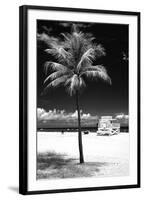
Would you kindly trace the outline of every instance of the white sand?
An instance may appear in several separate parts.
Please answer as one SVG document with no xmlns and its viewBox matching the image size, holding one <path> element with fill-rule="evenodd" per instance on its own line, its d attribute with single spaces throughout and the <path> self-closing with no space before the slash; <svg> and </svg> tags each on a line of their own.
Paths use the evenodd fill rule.
<svg viewBox="0 0 144 200">
<path fill-rule="evenodd" d="M 129 133 L 120 133 L 119 135 L 109 136 L 98 136 L 97 137 L 95 133 L 91 133 L 88 135 L 83 135 L 83 149 L 85 157 L 89 162 L 94 157 L 92 156 L 109 157 L 113 157 L 121 159 L 128 159 L 129 157 Z M 75 132 L 65 132 L 63 136 L 60 132 L 39 132 L 37 133 L 38 143 L 38 153 L 42 152 L 53 151 L 57 152 L 58 153 L 65 153 L 69 155 L 74 157 L 78 157 L 79 155 L 78 146 L 78 142 L 77 133 Z"/>
<path fill-rule="evenodd" d="M 98 136 L 97 137 L 95 133 L 91 133 L 87 135 L 83 135 L 83 149 L 85 162 L 105 162 L 109 164 L 102 167 L 101 168 L 100 173 L 96 173 L 96 176 L 119 176 L 128 175 L 129 173 L 129 133 L 120 133 L 119 135 L 109 136 Z M 51 152 L 53 151 L 57 153 L 66 153 L 69 157 L 73 157 L 79 159 L 79 155 L 78 142 L 77 133 L 75 132 L 65 132 L 62 136 L 61 132 L 38 132 L 38 153 L 47 152 Z"/>
</svg>

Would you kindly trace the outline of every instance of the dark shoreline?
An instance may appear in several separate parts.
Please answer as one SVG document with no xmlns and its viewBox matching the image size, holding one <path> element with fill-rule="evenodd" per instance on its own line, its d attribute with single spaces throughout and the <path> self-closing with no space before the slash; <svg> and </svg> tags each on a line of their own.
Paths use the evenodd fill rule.
<svg viewBox="0 0 144 200">
<path fill-rule="evenodd" d="M 58 131 L 63 132 L 61 131 L 68 132 L 73 132 L 78 131 L 78 128 L 74 127 L 62 127 L 54 128 L 56 127 L 52 127 L 48 128 L 37 128 L 37 131 L 42 132 L 58 132 L 56 131 L 60 132 Z M 99 129 L 96 127 L 82 127 L 82 129 L 81 127 L 82 131 L 86 131 L 87 130 L 93 132 L 95 132 Z M 129 132 L 129 127 L 127 126 L 124 126 L 120 127 L 120 132 Z"/>
</svg>

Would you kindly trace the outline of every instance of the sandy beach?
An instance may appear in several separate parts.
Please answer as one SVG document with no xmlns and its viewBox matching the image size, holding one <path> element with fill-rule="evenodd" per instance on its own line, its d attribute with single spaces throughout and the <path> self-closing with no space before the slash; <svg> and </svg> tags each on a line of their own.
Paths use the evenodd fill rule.
<svg viewBox="0 0 144 200">
<path fill-rule="evenodd" d="M 79 159 L 78 141 L 76 132 L 66 132 L 62 135 L 61 132 L 37 132 L 37 144 L 38 162 L 38 166 L 37 177 L 42 179 L 43 178 L 59 178 L 83 176 L 94 176 L 98 177 L 119 176 L 125 176 L 129 175 L 129 133 L 120 133 L 119 135 L 109 136 L 97 136 L 96 133 L 91 133 L 87 135 L 83 135 L 83 147 L 85 163 L 84 166 L 78 165 Z M 59 177 L 55 176 L 57 173 L 57 167 L 51 165 L 50 161 L 57 155 L 56 161 L 63 155 L 63 162 L 59 162 L 61 171 L 63 175 Z M 76 166 L 77 164 L 79 170 L 79 174 L 76 168 L 75 173 L 76 170 L 76 175 L 72 172 L 74 174 L 68 173 L 67 167 Z M 83 169 L 85 173 L 81 173 Z M 68 159 L 72 159 L 70 160 L 67 162 Z M 52 158 L 50 160 L 47 158 Z"/>
</svg>

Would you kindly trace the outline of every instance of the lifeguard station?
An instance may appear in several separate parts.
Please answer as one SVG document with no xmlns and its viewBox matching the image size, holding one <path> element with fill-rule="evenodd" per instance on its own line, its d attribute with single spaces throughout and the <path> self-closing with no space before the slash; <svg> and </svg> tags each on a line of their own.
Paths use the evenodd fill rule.
<svg viewBox="0 0 144 200">
<path fill-rule="evenodd" d="M 112 116 L 102 116 L 100 120 L 99 119 L 98 128 L 97 135 L 107 135 L 111 136 L 109 135 L 114 135 L 120 133 L 120 123 L 118 123 L 117 124 L 116 119 L 112 119 Z"/>
</svg>

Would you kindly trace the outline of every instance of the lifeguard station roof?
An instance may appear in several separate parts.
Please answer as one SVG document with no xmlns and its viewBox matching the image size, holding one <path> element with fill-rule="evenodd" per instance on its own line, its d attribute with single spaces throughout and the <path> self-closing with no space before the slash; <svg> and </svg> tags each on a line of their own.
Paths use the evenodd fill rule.
<svg viewBox="0 0 144 200">
<path fill-rule="evenodd" d="M 104 120 L 112 120 L 112 116 L 101 116 L 101 119 Z"/>
</svg>

